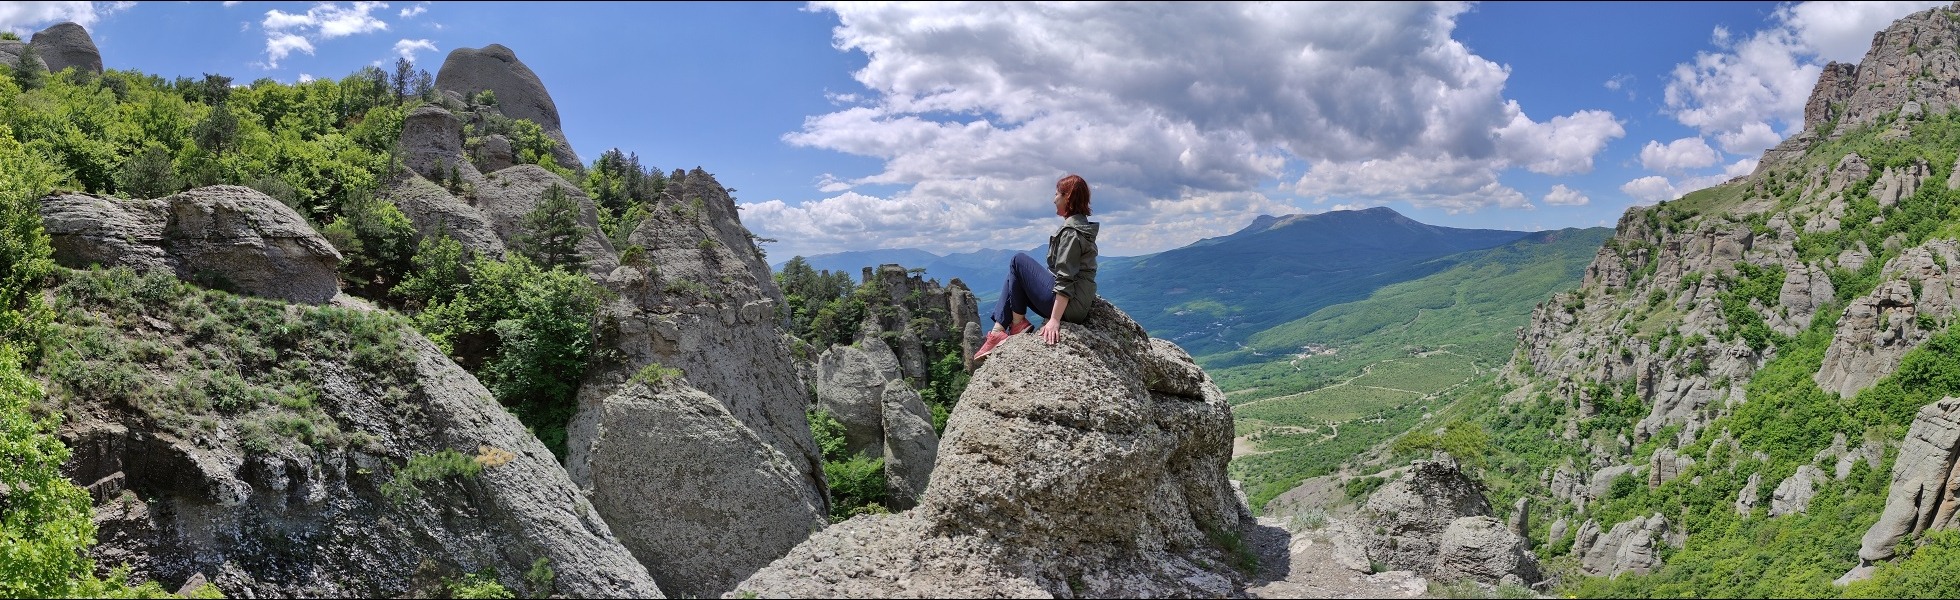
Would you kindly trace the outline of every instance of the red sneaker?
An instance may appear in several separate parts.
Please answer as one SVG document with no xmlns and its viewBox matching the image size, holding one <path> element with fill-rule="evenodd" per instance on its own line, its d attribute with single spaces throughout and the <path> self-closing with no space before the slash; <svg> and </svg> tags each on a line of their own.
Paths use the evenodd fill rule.
<svg viewBox="0 0 1960 600">
<path fill-rule="evenodd" d="M 1025 320 L 1021 320 L 1009 326 L 1008 333 L 1010 335 L 1018 335 L 1027 331 L 1031 328 L 1032 324 L 1031 321 Z"/>
<path fill-rule="evenodd" d="M 1007 340 L 1010 334 L 997 330 L 989 332 L 981 347 L 976 353 L 973 358 L 977 361 L 983 359 L 1001 343 Z"/>
</svg>

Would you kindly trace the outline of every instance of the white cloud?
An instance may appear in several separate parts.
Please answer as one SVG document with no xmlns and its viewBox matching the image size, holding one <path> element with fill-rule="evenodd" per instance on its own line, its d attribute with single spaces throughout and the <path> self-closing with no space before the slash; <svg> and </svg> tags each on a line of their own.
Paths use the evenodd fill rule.
<svg viewBox="0 0 1960 600">
<path fill-rule="evenodd" d="M 1621 185 L 1620 190 L 1635 199 L 1636 204 L 1643 205 L 1652 204 L 1677 198 L 1680 194 L 1676 193 L 1675 188 L 1667 177 L 1657 175 L 1639 178 Z"/>
<path fill-rule="evenodd" d="M 281 32 L 268 33 L 266 45 L 267 63 L 268 68 L 277 68 L 278 63 L 293 52 L 297 51 L 310 55 L 314 53 L 315 49 L 311 42 L 301 35 Z"/>
<path fill-rule="evenodd" d="M 1754 129 L 1759 124 L 1780 130 L 1780 135 L 1791 135 L 1802 128 L 1802 109 L 1826 61 L 1858 62 L 1869 48 L 1873 32 L 1883 29 L 1899 18 L 1946 2 L 1808 2 L 1781 6 L 1772 14 L 1770 27 L 1742 37 L 1719 27 L 1712 39 L 1720 50 L 1698 53 L 1692 62 L 1677 65 L 1665 90 L 1666 108 L 1677 120 L 1721 141 L 1726 137 L 1750 140 L 1742 146 L 1759 145 L 1762 134 Z"/>
<path fill-rule="evenodd" d="M 1225 198 L 1259 197 L 1223 209 L 1297 211 L 1256 191 L 1262 188 L 1355 204 L 1401 201 L 1453 210 L 1532 206 L 1522 193 L 1496 182 L 1499 175 L 1514 168 L 1555 175 L 1586 172 L 1607 142 L 1625 134 L 1611 113 L 1590 110 L 1536 121 L 1503 95 L 1509 69 L 1473 54 L 1450 36 L 1465 6 L 1457 3 L 1346 5 L 1304 3 L 1000 4 L 981 11 L 954 4 L 817 4 L 811 10 L 835 12 L 834 47 L 868 59 L 854 76 L 868 93 L 832 95 L 836 110 L 806 118 L 802 128 L 783 137 L 789 143 L 876 158 L 883 166 L 875 173 L 820 183 L 825 186 L 878 184 L 910 187 L 881 201 L 898 203 L 936 187 L 999 191 L 966 195 L 972 202 L 1032 202 L 1026 218 L 1043 218 L 1055 176 L 1080 173 L 1097 189 L 1098 214 L 1167 235 L 1189 230 L 1191 238 L 1153 242 L 1173 246 L 1240 227 L 1249 214 L 1176 223 L 1162 212 Z M 823 199 L 829 210 L 874 210 L 879 201 Z M 750 221 L 774 228 L 795 206 Z M 887 245 L 910 231 L 857 237 Z M 1218 232 L 1190 229 L 1215 220 Z"/>
<path fill-rule="evenodd" d="M 426 12 L 429 4 L 428 2 L 422 2 L 408 8 L 404 8 L 399 12 L 399 17 L 405 19 L 412 18 Z"/>
<path fill-rule="evenodd" d="M 101 18 L 127 8 L 131 4 L 123 2 L 103 3 L 65 1 L 61 2 L 0 2 L 0 30 L 10 31 L 21 35 L 25 39 L 35 31 L 63 21 L 72 21 L 85 27 L 91 26 Z"/>
<path fill-rule="evenodd" d="M 1766 123 L 1760 121 L 1746 124 L 1732 130 L 1719 133 L 1715 138 L 1725 152 L 1740 155 L 1757 155 L 1781 142 L 1781 137 Z"/>
<path fill-rule="evenodd" d="M 1555 206 L 1577 206 L 1589 204 L 1589 199 L 1585 194 L 1561 184 L 1557 184 L 1541 199 L 1545 204 Z"/>
<path fill-rule="evenodd" d="M 1650 141 L 1641 149 L 1640 158 L 1642 166 L 1651 171 L 1666 173 L 1680 173 L 1688 170 L 1704 168 L 1717 164 L 1721 159 L 1720 155 L 1700 137 L 1680 138 L 1664 145 L 1656 141 Z"/>
<path fill-rule="evenodd" d="M 222 3 L 225 8 L 230 8 L 243 3 L 239 0 L 227 0 Z"/>
<path fill-rule="evenodd" d="M 277 9 L 269 10 L 260 25 L 267 35 L 267 59 L 264 64 L 268 68 L 277 68 L 279 61 L 296 49 L 312 55 L 314 42 L 387 30 L 389 26 L 373 14 L 377 10 L 387 9 L 388 4 L 384 2 L 354 2 L 345 7 L 337 3 L 317 3 L 304 13 L 289 13 Z"/>
<path fill-rule="evenodd" d="M 300 73 L 298 76 L 298 83 L 309 83 L 315 79 L 312 75 L 305 73 Z"/>
<path fill-rule="evenodd" d="M 419 39 L 413 40 L 403 39 L 394 44 L 394 50 L 399 56 L 412 62 L 415 60 L 415 53 L 421 51 L 436 52 L 437 48 L 431 40 L 425 39 Z"/>
</svg>

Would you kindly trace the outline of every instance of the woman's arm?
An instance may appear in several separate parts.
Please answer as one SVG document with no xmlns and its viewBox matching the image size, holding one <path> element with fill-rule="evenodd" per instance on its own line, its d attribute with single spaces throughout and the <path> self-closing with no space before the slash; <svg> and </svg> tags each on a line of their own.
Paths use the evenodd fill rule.
<svg viewBox="0 0 1960 600">
<path fill-rule="evenodd" d="M 1054 300 L 1050 314 L 1050 318 L 1045 322 L 1040 332 L 1040 336 L 1049 345 L 1055 344 L 1059 338 L 1059 327 L 1069 302 L 1069 296 L 1060 293 L 1054 295 Z"/>
</svg>

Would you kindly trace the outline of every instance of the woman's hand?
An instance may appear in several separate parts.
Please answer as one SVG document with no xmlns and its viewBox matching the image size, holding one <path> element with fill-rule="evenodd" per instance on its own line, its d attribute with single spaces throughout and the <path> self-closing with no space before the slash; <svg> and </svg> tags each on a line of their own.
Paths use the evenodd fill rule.
<svg viewBox="0 0 1960 600">
<path fill-rule="evenodd" d="M 1050 315 L 1041 329 L 1040 335 L 1047 344 L 1052 345 L 1056 343 L 1059 338 L 1060 323 L 1070 301 L 1069 295 L 1057 293 L 1054 299 Z"/>
</svg>

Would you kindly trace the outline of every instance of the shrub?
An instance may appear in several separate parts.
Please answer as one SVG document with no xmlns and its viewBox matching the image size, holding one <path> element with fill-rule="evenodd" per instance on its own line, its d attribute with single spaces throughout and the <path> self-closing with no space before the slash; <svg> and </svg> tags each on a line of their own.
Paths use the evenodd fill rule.
<svg viewBox="0 0 1960 600">
<path fill-rule="evenodd" d="M 396 504 L 406 504 L 421 496 L 423 492 L 419 485 L 455 477 L 474 477 L 480 474 L 485 467 L 483 463 L 476 460 L 472 457 L 453 450 L 444 450 L 434 454 L 419 454 L 412 456 L 403 468 L 397 470 L 393 478 L 381 486 L 382 494 Z"/>
</svg>

